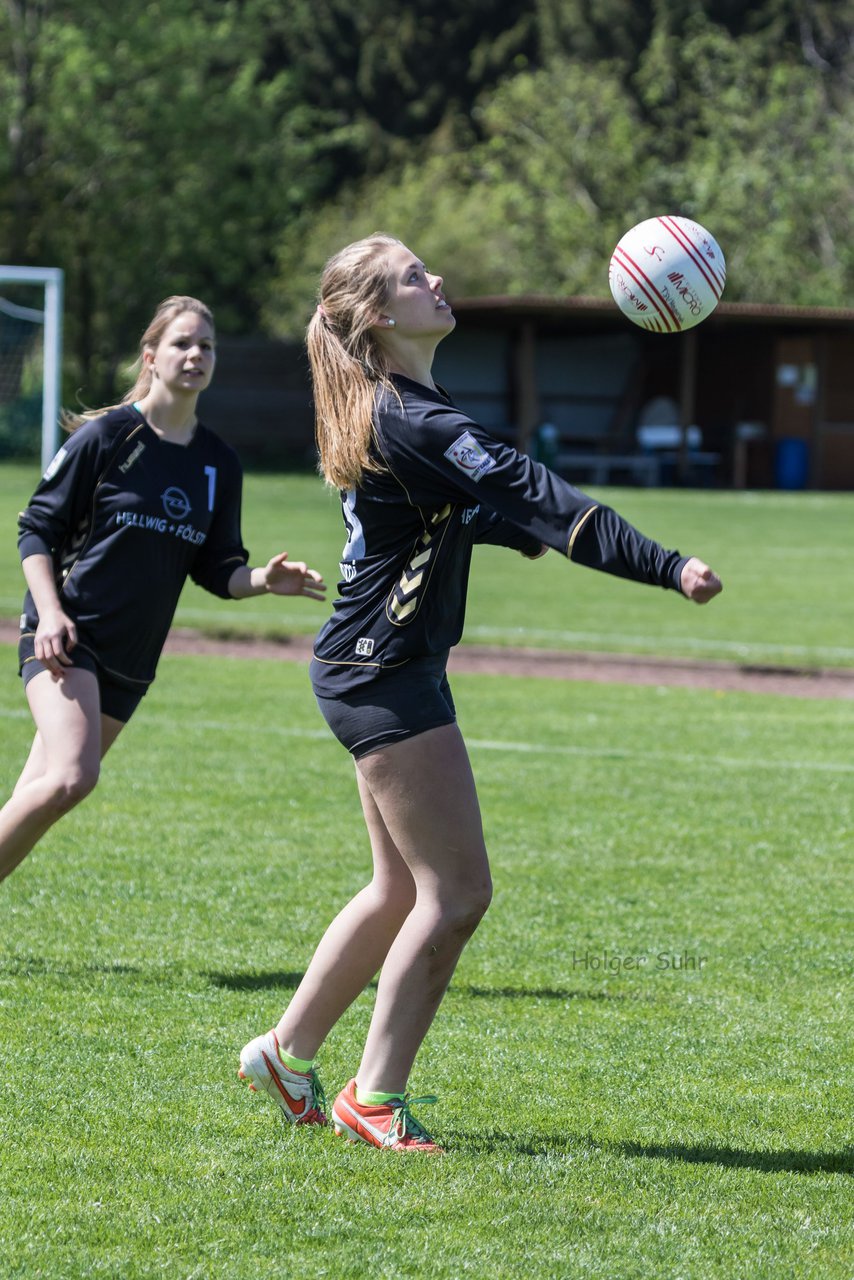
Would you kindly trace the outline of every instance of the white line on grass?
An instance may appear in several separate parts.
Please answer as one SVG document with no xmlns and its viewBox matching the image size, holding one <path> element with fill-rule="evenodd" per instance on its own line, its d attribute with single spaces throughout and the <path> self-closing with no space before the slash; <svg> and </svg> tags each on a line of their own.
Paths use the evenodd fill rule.
<svg viewBox="0 0 854 1280">
<path fill-rule="evenodd" d="M 662 763 L 695 766 L 714 766 L 742 771 L 753 769 L 848 774 L 854 773 L 854 763 L 804 760 L 763 760 L 750 758 L 658 752 L 646 749 L 634 751 L 619 747 L 574 746 L 567 744 L 536 743 L 510 740 L 469 738 L 465 740 L 471 749 L 520 754 L 628 760 L 636 760 L 642 763 Z M 229 721 L 193 720 L 194 728 L 242 738 L 260 736 L 256 725 L 241 725 L 235 720 Z M 328 730 L 266 724 L 262 733 L 274 736 L 335 743 Z M 0 709 L 0 719 L 21 719 L 30 718 L 26 710 Z M 158 719 L 157 713 L 148 713 L 146 720 Z"/>
<path fill-rule="evenodd" d="M 833 646 L 785 644 L 766 642 L 758 643 L 684 636 L 674 637 L 628 634 L 610 632 L 570 631 L 533 628 L 508 628 L 472 625 L 466 628 L 467 639 L 501 640 L 524 646 L 526 639 L 551 642 L 558 646 L 569 644 L 588 650 L 593 646 L 605 645 L 610 653 L 624 649 L 643 648 L 658 655 L 665 651 L 675 653 L 687 650 L 706 655 L 725 652 L 746 658 L 771 653 L 807 659 L 836 659 L 854 661 L 854 648 Z"/>
<path fill-rule="evenodd" d="M 854 764 L 838 762 L 794 761 L 775 761 L 677 753 L 653 752 L 648 750 L 632 751 L 621 748 L 576 747 L 565 744 L 554 745 L 508 741 L 467 739 L 469 747 L 490 751 L 503 751 L 522 754 L 562 755 L 585 758 L 589 757 L 687 765 L 715 766 L 745 771 L 752 769 L 825 772 L 834 773 L 854 773 Z"/>
<path fill-rule="evenodd" d="M 470 738 L 466 737 L 467 745 L 473 749 L 521 754 L 558 755 L 586 758 L 622 759 L 677 764 L 716 766 L 741 770 L 757 769 L 841 773 L 854 773 L 854 763 L 794 760 L 788 761 L 773 761 L 721 756 L 692 755 L 681 753 L 652 752 L 646 749 L 635 751 L 618 748 L 579 746 Z M 263 730 L 271 735 L 334 743 L 334 739 L 327 729 L 314 730 L 268 723 Z M 257 726 L 246 725 L 244 729 L 235 722 L 194 721 L 194 727 L 241 736 L 258 736 Z"/>
</svg>

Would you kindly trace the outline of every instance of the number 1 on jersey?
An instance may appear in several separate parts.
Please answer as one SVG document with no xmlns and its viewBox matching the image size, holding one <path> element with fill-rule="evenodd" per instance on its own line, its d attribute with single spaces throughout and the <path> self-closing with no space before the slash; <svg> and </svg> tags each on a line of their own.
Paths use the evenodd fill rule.
<svg viewBox="0 0 854 1280">
<path fill-rule="evenodd" d="M 216 467 L 212 466 L 205 466 L 204 471 L 208 478 L 208 510 L 212 512 L 214 508 L 216 485 Z"/>
</svg>

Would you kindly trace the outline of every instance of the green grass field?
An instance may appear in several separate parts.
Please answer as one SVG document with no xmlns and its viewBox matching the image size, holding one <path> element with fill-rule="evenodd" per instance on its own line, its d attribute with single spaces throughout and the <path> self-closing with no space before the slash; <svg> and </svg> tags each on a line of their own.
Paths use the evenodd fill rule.
<svg viewBox="0 0 854 1280">
<path fill-rule="evenodd" d="M 570 565 L 555 552 L 534 563 L 497 548 L 480 547 L 475 559 L 465 639 L 472 642 L 578 650 L 598 650 L 803 666 L 854 666 L 854 596 L 849 589 L 851 531 L 854 526 L 854 495 L 621 489 L 596 489 L 595 493 L 660 542 L 703 557 L 717 569 L 725 581 L 725 594 L 708 609 L 689 607 L 673 593 L 663 594 Z M 244 538 L 257 564 L 282 548 L 318 567 L 334 590 L 344 533 L 336 497 L 314 476 L 248 475 L 245 485 Z M 190 584 L 183 596 L 176 623 L 209 630 L 313 634 L 328 613 L 327 606 L 303 601 L 252 600 L 236 603 L 212 598 Z M 0 466 L 0 510 L 8 551 L 0 559 L 0 616 L 15 618 L 20 610 L 23 582 L 15 553 L 16 517 L 39 477 L 36 467 Z"/>
<path fill-rule="evenodd" d="M 850 1280 L 854 1264 L 851 1218 L 851 846 L 854 827 L 854 729 L 849 702 L 458 675 L 454 693 L 479 783 L 496 887 L 494 904 L 468 948 L 413 1073 L 412 1089 L 440 1096 L 421 1116 L 450 1149 L 438 1160 L 403 1159 L 349 1146 L 329 1132 L 294 1131 L 235 1078 L 240 1045 L 277 1020 L 327 920 L 366 879 L 369 855 L 349 762 L 316 713 L 303 664 L 167 656 L 147 700 L 109 759 L 98 791 L 57 827 L 0 890 L 0 1027 L 5 1063 L 0 1083 L 0 1276 L 122 1277 L 474 1278 L 632 1280 Z M 470 638 L 583 647 L 622 625 L 609 647 L 724 657 L 851 664 L 851 616 L 842 559 L 852 500 L 844 496 L 641 493 L 606 495 L 645 530 L 697 550 L 722 569 L 728 593 L 706 609 L 568 567 L 555 556 L 530 566 L 486 549 L 475 581 Z M 310 478 L 249 478 L 246 539 L 258 558 L 286 545 L 334 576 L 340 533 L 334 505 Z M 11 788 L 32 735 L 10 648 L 0 645 L 1 794 Z M 317 1063 L 330 1095 L 355 1071 L 372 1002 L 368 989 L 331 1035 Z M 311 630 L 327 609 L 266 600 L 233 607 L 243 625 Z M 223 605 L 194 592 L 183 600 L 181 622 L 219 626 Z M 10 553 L 2 563 L 2 611 L 17 613 L 20 574 Z M 561 572 L 560 616 L 553 626 L 525 628 L 555 597 Z M 2 509 L 14 513 L 10 469 L 1 469 Z"/>
</svg>

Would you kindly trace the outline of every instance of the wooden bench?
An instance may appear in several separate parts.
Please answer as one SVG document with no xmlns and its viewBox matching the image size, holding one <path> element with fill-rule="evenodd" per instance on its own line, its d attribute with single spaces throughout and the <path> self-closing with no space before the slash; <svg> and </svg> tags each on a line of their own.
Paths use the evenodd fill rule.
<svg viewBox="0 0 854 1280">
<path fill-rule="evenodd" d="M 655 487 L 659 485 L 661 476 L 660 459 L 652 454 L 615 454 L 570 450 L 560 450 L 557 455 L 555 467 L 559 474 L 573 483 L 577 482 L 579 470 L 588 474 L 588 482 L 597 485 L 608 485 L 612 472 L 628 472 L 634 477 L 636 482 L 646 487 Z"/>
</svg>

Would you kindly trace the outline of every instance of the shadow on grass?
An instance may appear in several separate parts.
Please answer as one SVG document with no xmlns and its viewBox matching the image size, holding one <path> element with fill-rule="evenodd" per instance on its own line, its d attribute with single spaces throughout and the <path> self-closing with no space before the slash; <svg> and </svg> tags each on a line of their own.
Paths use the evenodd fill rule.
<svg viewBox="0 0 854 1280">
<path fill-rule="evenodd" d="M 621 1001 L 629 999 L 645 998 L 636 994 L 624 995 L 601 991 L 572 990 L 560 988 L 485 987 L 452 983 L 448 993 L 458 996 L 493 999 L 539 999 L 561 1001 L 579 1000 L 592 1001 Z M 296 989 L 304 976 L 302 972 L 270 971 L 259 973 L 231 973 L 209 972 L 204 975 L 214 986 L 235 991 L 251 991 L 275 988 Z M 365 989 L 375 989 L 377 984 L 372 980 Z"/>
<path fill-rule="evenodd" d="M 0 976 L 47 977 L 58 977 L 78 979 L 90 974 L 107 975 L 137 975 L 144 971 L 138 967 L 133 965 L 109 961 L 71 966 L 41 957 L 17 957 L 5 962 L 0 962 Z"/>
<path fill-rule="evenodd" d="M 579 1000 L 592 1001 L 621 1001 L 640 998 L 633 994 L 628 996 L 600 990 L 596 991 L 573 990 L 560 988 L 512 987 L 484 987 L 453 983 L 449 989 L 452 994 L 482 998 L 505 999 L 539 999 L 561 1001 Z"/>
<path fill-rule="evenodd" d="M 296 989 L 304 976 L 303 972 L 277 971 L 271 971 L 260 973 L 225 973 L 209 972 L 204 975 L 214 986 L 235 991 L 251 991 L 277 988 Z"/>
<path fill-rule="evenodd" d="M 749 1169 L 764 1173 L 833 1174 L 854 1175 L 854 1147 L 833 1152 L 784 1150 L 780 1151 L 754 1151 L 710 1145 L 648 1144 L 633 1142 L 599 1142 L 587 1135 L 547 1135 L 534 1139 L 496 1132 L 485 1135 L 476 1142 L 478 1149 L 493 1151 L 510 1147 L 519 1154 L 534 1156 L 571 1156 L 579 1146 L 628 1158 L 644 1158 L 691 1164 L 707 1164 L 728 1168 Z M 467 1145 L 464 1134 L 457 1139 L 461 1148 Z"/>
<path fill-rule="evenodd" d="M 648 1144 L 625 1142 L 617 1144 L 609 1144 L 609 1149 L 630 1157 L 641 1157 L 697 1164 L 712 1164 L 728 1167 L 752 1169 L 766 1173 L 787 1172 L 812 1174 L 822 1172 L 854 1175 L 854 1148 L 847 1148 L 837 1152 L 777 1151 L 758 1152 L 715 1146 L 685 1146 L 678 1144 Z"/>
</svg>

